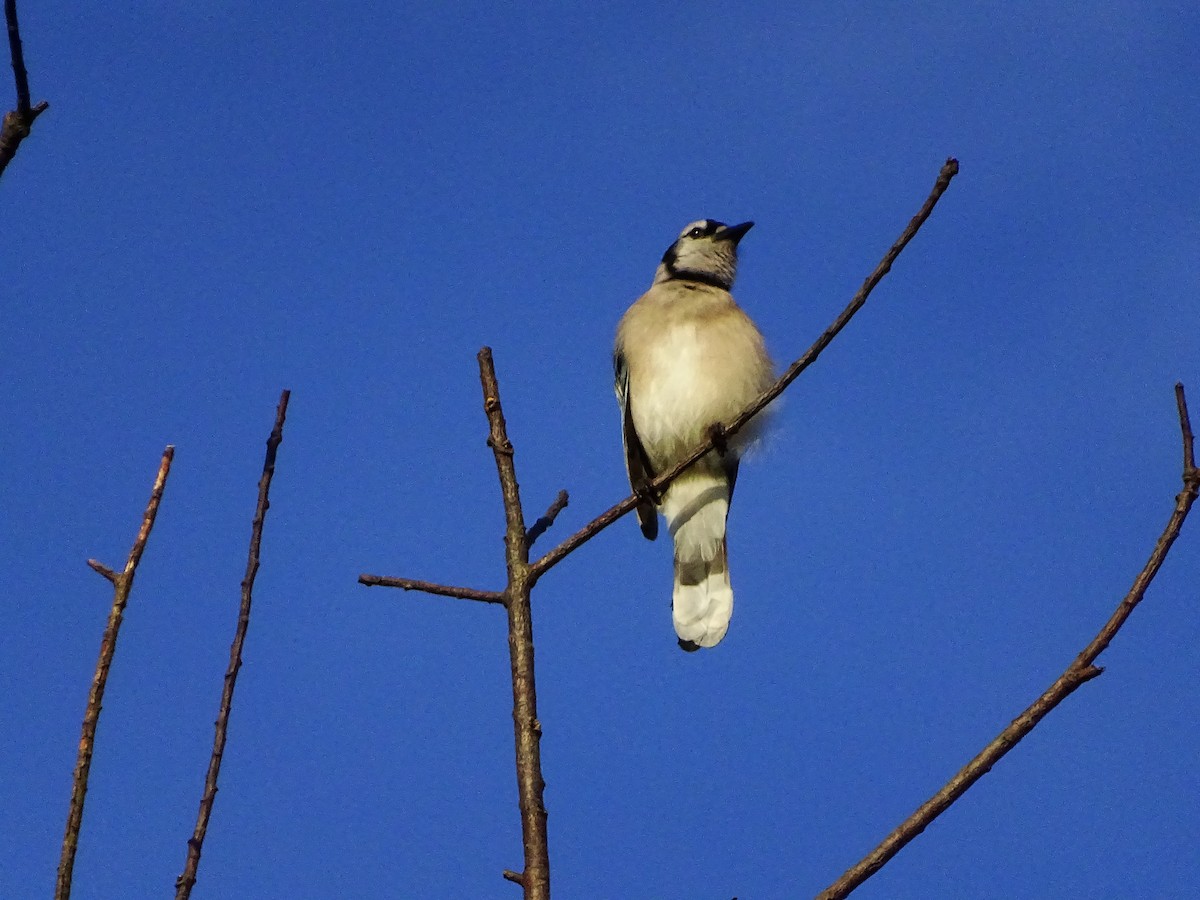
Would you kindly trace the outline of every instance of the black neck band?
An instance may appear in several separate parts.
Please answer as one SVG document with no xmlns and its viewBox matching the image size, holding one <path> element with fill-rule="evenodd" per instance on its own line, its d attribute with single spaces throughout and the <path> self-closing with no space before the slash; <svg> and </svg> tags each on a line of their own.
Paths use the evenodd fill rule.
<svg viewBox="0 0 1200 900">
<path fill-rule="evenodd" d="M 732 287 L 727 281 L 714 274 L 690 270 L 671 270 L 670 275 L 670 280 L 678 280 L 696 282 L 727 291 Z"/>
</svg>

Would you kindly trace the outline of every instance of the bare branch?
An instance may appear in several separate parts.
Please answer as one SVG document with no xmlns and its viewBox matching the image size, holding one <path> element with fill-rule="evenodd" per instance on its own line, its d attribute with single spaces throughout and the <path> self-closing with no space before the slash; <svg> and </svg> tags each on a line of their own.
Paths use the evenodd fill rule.
<svg viewBox="0 0 1200 900">
<path fill-rule="evenodd" d="M 174 446 L 167 446 L 163 454 L 143 520 L 123 571 L 119 573 L 93 560 L 87 561 L 90 566 L 114 585 L 113 603 L 102 639 L 98 661 L 88 698 L 74 773 L 72 792 L 57 876 L 55 895 L 56 900 L 66 900 L 70 896 L 74 861 L 78 843 L 97 726 L 107 679 L 115 653 L 117 638 L 137 568 L 156 517 L 174 455 Z"/>
<path fill-rule="evenodd" d="M 515 471 L 513 447 L 508 437 L 490 348 L 483 347 L 478 355 L 485 411 L 489 422 L 489 443 L 494 453 L 506 514 L 506 553 L 510 659 L 513 693 L 513 714 L 517 777 L 524 852 L 524 871 L 519 875 L 525 900 L 550 900 L 550 876 L 543 779 L 540 758 L 541 725 L 537 718 L 530 591 L 532 587 L 528 557 L 528 544 Z"/>
<path fill-rule="evenodd" d="M 359 583 L 368 586 L 379 586 L 399 588 L 408 591 L 419 591 L 435 595 L 446 596 L 488 603 L 502 604 L 506 603 L 506 595 L 502 592 L 487 591 L 464 587 L 453 586 L 410 579 L 364 574 L 358 577 Z"/>
<path fill-rule="evenodd" d="M 1194 443 L 1184 390 L 1182 383 L 1176 383 L 1175 390 L 1178 414 L 1180 419 L 1183 445 L 1183 468 L 1185 480 L 1196 469 L 1194 457 Z"/>
<path fill-rule="evenodd" d="M 5 0 L 5 13 L 17 98 L 17 108 L 6 113 L 0 126 L 0 175 L 14 156 L 21 141 L 28 136 L 34 120 L 50 106 L 45 100 L 31 107 L 27 72 L 24 62 L 15 0 Z"/>
<path fill-rule="evenodd" d="M 214 744 L 207 773 L 194 835 L 189 839 L 185 867 L 176 884 L 176 900 L 187 900 L 195 883 L 203 844 L 217 791 L 217 783 L 227 738 L 228 724 L 237 677 L 242 663 L 242 653 L 248 629 L 252 600 L 252 592 L 259 566 L 262 532 L 266 513 L 269 508 L 269 491 L 274 472 L 277 452 L 281 441 L 290 391 L 284 390 L 280 397 L 273 429 L 268 438 L 265 460 L 259 485 L 257 506 L 253 520 L 246 571 L 241 586 L 241 600 L 239 616 L 230 652 L 230 661 L 224 677 L 224 683 L 215 730 Z"/>
<path fill-rule="evenodd" d="M 833 900 L 847 896 L 884 865 L 983 776 L 1021 740 L 1053 709 L 1084 683 L 1100 675 L 1103 670 L 1094 665 L 1096 658 L 1104 651 L 1141 600 L 1177 537 L 1200 488 L 1200 471 L 1194 466 L 1193 439 L 1182 384 L 1175 387 L 1184 448 L 1183 489 L 1177 497 L 1175 507 L 1147 562 L 1135 579 L 1128 593 L 1098 634 L 1048 689 L 946 784 L 881 842 L 875 849 L 818 896 L 819 900 Z"/>
<path fill-rule="evenodd" d="M 94 559 L 87 559 L 87 565 L 111 583 L 115 585 L 118 577 L 118 573 Z"/>
<path fill-rule="evenodd" d="M 790 366 L 776 382 L 722 429 L 710 432 L 709 438 L 698 446 L 673 468 L 653 479 L 649 488 L 660 494 L 671 482 L 717 445 L 743 428 L 749 421 L 782 393 L 805 369 L 811 365 L 865 303 L 874 288 L 890 270 L 899 255 L 929 217 L 938 201 L 960 169 L 958 162 L 952 158 L 944 163 L 930 195 L 846 307 L 810 348 Z M 638 503 L 637 495 L 631 495 L 609 509 L 541 557 L 531 566 L 531 574 L 534 581 L 581 545 L 633 509 Z"/>
<path fill-rule="evenodd" d="M 569 496 L 567 490 L 560 490 L 556 497 L 543 516 L 538 519 L 526 532 L 526 544 L 530 548 L 539 536 L 551 527 L 558 515 L 569 504 Z"/>
<path fill-rule="evenodd" d="M 30 112 L 30 93 L 27 72 L 24 64 L 22 43 L 20 37 L 15 0 L 5 0 L 5 14 L 10 48 L 11 62 L 14 73 L 15 84 L 18 104 L 17 111 L 23 114 Z"/>
</svg>

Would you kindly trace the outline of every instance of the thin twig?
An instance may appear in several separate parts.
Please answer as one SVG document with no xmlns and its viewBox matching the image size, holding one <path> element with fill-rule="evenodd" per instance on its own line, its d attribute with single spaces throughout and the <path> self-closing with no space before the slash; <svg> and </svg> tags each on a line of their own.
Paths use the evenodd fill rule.
<svg viewBox="0 0 1200 900">
<path fill-rule="evenodd" d="M 14 156 L 21 141 L 28 136 L 34 120 L 50 106 L 45 100 L 31 107 L 27 72 L 24 62 L 15 0 L 5 0 L 5 15 L 17 97 L 17 108 L 5 114 L 0 129 L 0 175 Z"/>
<path fill-rule="evenodd" d="M 419 591 L 431 594 L 496 604 L 504 604 L 507 596 L 502 592 L 480 590 L 472 588 L 453 586 L 411 579 L 364 574 L 358 577 L 359 583 L 368 586 L 379 586 L 399 588 L 408 591 Z"/>
<path fill-rule="evenodd" d="M 526 543 L 528 547 L 532 547 L 533 543 L 552 526 L 559 513 L 566 508 L 569 502 L 569 496 L 567 490 L 560 490 L 556 497 L 543 516 L 538 519 L 528 530 L 526 534 Z"/>
<path fill-rule="evenodd" d="M 1141 600 L 1176 539 L 1200 488 L 1200 472 L 1194 465 L 1193 438 L 1182 384 L 1176 384 L 1175 389 L 1183 443 L 1183 489 L 1177 496 L 1174 509 L 1148 560 L 1125 597 L 1097 635 L 1048 689 L 945 785 L 892 832 L 871 852 L 819 895 L 819 900 L 832 900 L 846 896 L 874 874 L 995 765 L 1053 709 L 1079 687 L 1102 673 L 1103 669 L 1094 665 L 1096 658 L 1104 651 Z"/>
<path fill-rule="evenodd" d="M 269 491 L 274 472 L 277 452 L 282 440 L 290 391 L 284 390 L 280 397 L 273 429 L 268 438 L 265 460 L 259 484 L 257 505 L 253 521 L 246 571 L 241 586 L 241 604 L 223 687 L 218 716 L 215 723 L 215 736 L 195 831 L 189 840 L 185 866 L 176 883 L 176 900 L 187 900 L 195 883 L 203 844 L 217 791 L 217 784 L 227 738 L 228 724 L 237 677 L 242 663 L 242 653 L 248 629 L 252 600 L 252 591 L 259 567 L 262 532 L 266 513 L 269 508 Z"/>
<path fill-rule="evenodd" d="M 87 559 L 87 565 L 111 583 L 115 584 L 118 577 L 118 573 L 94 559 Z"/>
<path fill-rule="evenodd" d="M 514 463 L 514 449 L 508 438 L 490 347 L 483 347 L 478 355 L 485 410 L 489 423 L 489 443 L 494 453 L 506 513 L 506 553 L 509 642 L 513 697 L 513 712 L 517 778 L 524 853 L 524 868 L 520 878 L 525 900 L 550 900 L 550 876 L 544 786 L 540 758 L 541 726 L 537 718 L 530 591 L 532 586 L 529 570 L 527 539 Z"/>
<path fill-rule="evenodd" d="M 654 478 L 649 488 L 659 496 L 669 484 L 715 446 L 740 430 L 756 415 L 781 394 L 805 369 L 811 365 L 865 303 L 871 292 L 889 271 L 897 258 L 931 214 L 936 204 L 959 170 L 958 160 L 951 158 L 944 163 L 933 188 L 923 205 L 841 313 L 809 349 L 791 365 L 776 382 L 719 431 L 710 433 L 709 438 L 698 446 L 674 467 Z M 537 560 L 531 567 L 531 577 L 535 581 L 570 553 L 633 509 L 639 501 L 637 495 L 631 495 L 606 511 Z"/>
<path fill-rule="evenodd" d="M 27 72 L 24 62 L 15 0 L 5 0 L 5 14 L 10 48 L 11 62 L 14 73 L 15 84 L 18 104 L 17 111 L 23 114 L 30 112 L 30 93 Z"/>
<path fill-rule="evenodd" d="M 77 849 L 97 727 L 107 680 L 115 653 L 117 638 L 137 568 L 154 524 L 174 455 L 174 447 L 169 445 L 165 448 L 141 525 L 123 570 L 119 573 L 93 560 L 87 561 L 90 566 L 114 585 L 114 599 L 101 644 L 98 662 L 89 692 L 73 779 L 72 792 L 57 876 L 55 895 L 56 900 L 66 900 L 70 896 L 74 861 Z"/>
</svg>

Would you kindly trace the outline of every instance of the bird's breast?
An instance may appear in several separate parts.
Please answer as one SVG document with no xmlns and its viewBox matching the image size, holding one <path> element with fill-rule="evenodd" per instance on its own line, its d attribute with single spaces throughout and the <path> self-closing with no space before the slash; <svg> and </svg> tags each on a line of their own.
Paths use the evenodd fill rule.
<svg viewBox="0 0 1200 900">
<path fill-rule="evenodd" d="M 733 303 L 716 315 L 665 317 L 646 344 L 635 369 L 631 365 L 631 402 L 635 428 L 657 468 L 669 463 L 700 442 L 714 423 L 729 421 L 770 383 L 771 367 L 757 329 Z"/>
</svg>

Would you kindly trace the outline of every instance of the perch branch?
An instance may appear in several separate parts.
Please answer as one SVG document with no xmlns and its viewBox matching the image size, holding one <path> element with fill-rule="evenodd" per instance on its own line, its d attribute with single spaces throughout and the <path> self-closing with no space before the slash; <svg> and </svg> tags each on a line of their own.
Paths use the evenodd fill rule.
<svg viewBox="0 0 1200 900">
<path fill-rule="evenodd" d="M 489 603 L 502 604 L 506 603 L 506 595 L 502 592 L 487 591 L 464 587 L 446 585 L 418 580 L 363 574 L 358 577 L 359 583 L 368 586 L 379 586 L 400 588 L 407 591 L 417 591 L 438 595 Z"/>
<path fill-rule="evenodd" d="M 50 106 L 45 100 L 31 107 L 27 72 L 24 62 L 15 0 L 5 0 L 5 14 L 18 106 L 4 115 L 0 130 L 0 175 L 15 155 L 20 142 L 29 135 L 34 120 Z"/>
<path fill-rule="evenodd" d="M 526 543 L 528 547 L 532 547 L 533 543 L 552 526 L 558 515 L 569 504 L 569 496 L 567 490 L 560 490 L 556 497 L 543 516 L 538 519 L 526 532 Z"/>
<path fill-rule="evenodd" d="M 290 391 L 284 390 L 280 397 L 273 429 L 268 438 L 265 460 L 259 484 L 257 505 L 253 520 L 246 571 L 241 586 L 241 600 L 239 616 L 230 652 L 230 661 L 224 677 L 224 683 L 215 730 L 214 743 L 194 834 L 189 840 L 184 870 L 176 882 L 176 900 L 187 900 L 195 883 L 203 844 L 217 791 L 217 783 L 226 743 L 228 724 L 237 677 L 242 663 L 242 653 L 248 629 L 252 600 L 252 591 L 259 567 L 262 532 L 269 501 L 269 491 L 275 468 L 277 451 L 283 437 L 283 430 Z"/>
<path fill-rule="evenodd" d="M 871 292 L 889 271 L 897 258 L 931 214 L 935 206 L 959 170 L 958 161 L 952 158 L 944 163 L 933 188 L 923 205 L 841 313 L 808 350 L 791 365 L 776 382 L 722 429 L 710 432 L 709 439 L 698 446 L 674 467 L 654 478 L 649 487 L 659 494 L 683 472 L 716 446 L 738 432 L 756 415 L 783 392 L 805 369 L 811 365 L 865 303 Z M 638 503 L 637 495 L 631 495 L 609 509 L 541 557 L 531 566 L 531 578 L 535 581 L 574 550 L 633 509 Z"/>
<path fill-rule="evenodd" d="M 513 693 L 513 713 L 517 779 L 524 854 L 524 868 L 519 880 L 526 900 L 550 900 L 550 876 L 544 786 L 540 758 L 541 726 L 537 718 L 530 591 L 532 587 L 528 557 L 528 543 L 514 465 L 514 449 L 508 437 L 490 348 L 484 347 L 478 354 L 484 409 L 489 422 L 489 445 L 494 453 L 506 515 L 506 546 L 508 633 Z"/>
<path fill-rule="evenodd" d="M 136 572 L 155 521 L 174 454 L 174 447 L 169 445 L 165 448 L 141 525 L 123 570 L 119 573 L 93 560 L 88 561 L 89 566 L 111 582 L 114 588 L 113 603 L 101 643 L 99 657 L 88 698 L 73 778 L 72 792 L 57 876 L 55 895 L 56 900 L 67 900 L 70 895 L 74 863 L 79 837 L 96 732 L 106 683 L 115 653 L 117 638 Z"/>
<path fill-rule="evenodd" d="M 983 776 L 1021 740 L 1053 709 L 1083 684 L 1100 675 L 1104 670 L 1094 665 L 1096 658 L 1104 651 L 1141 600 L 1177 537 L 1200 488 L 1200 471 L 1195 467 L 1193 439 L 1183 386 L 1177 383 L 1175 390 L 1183 442 L 1183 488 L 1176 498 L 1175 507 L 1147 562 L 1135 579 L 1131 588 L 1102 629 L 1053 684 L 943 787 L 894 830 L 873 850 L 819 895 L 817 900 L 833 900 L 846 896 L 874 874 Z"/>
</svg>

